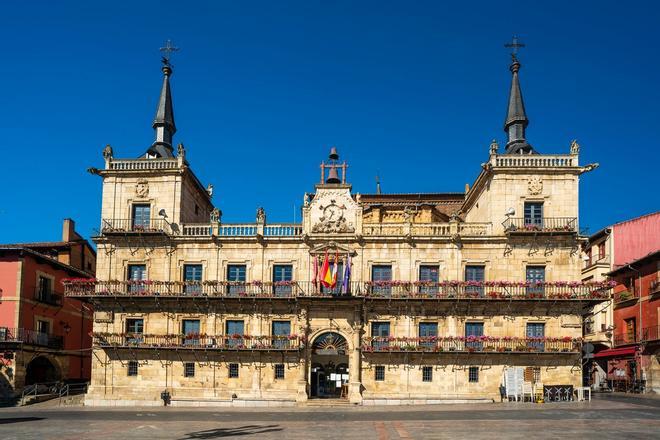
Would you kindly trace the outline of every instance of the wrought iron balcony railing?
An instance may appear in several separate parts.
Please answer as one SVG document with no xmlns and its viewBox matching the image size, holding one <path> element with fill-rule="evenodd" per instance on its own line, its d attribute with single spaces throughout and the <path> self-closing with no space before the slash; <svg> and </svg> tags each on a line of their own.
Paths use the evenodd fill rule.
<svg viewBox="0 0 660 440">
<path fill-rule="evenodd" d="M 35 295 L 34 299 L 39 302 L 51 305 L 58 306 L 62 305 L 62 295 L 53 292 L 48 290 L 45 290 L 38 286 L 35 290 Z"/>
<path fill-rule="evenodd" d="M 128 234 L 168 234 L 172 232 L 170 224 L 164 218 L 153 218 L 146 221 L 137 221 L 134 219 L 103 219 L 101 225 L 100 232 L 105 235 Z"/>
<path fill-rule="evenodd" d="M 613 293 L 613 299 L 615 306 L 626 306 L 626 303 L 635 304 L 639 296 L 636 291 L 625 290 L 623 291 Z"/>
<path fill-rule="evenodd" d="M 272 336 L 224 335 L 189 334 L 185 335 L 180 334 L 156 335 L 137 333 L 94 333 L 94 346 L 106 348 L 111 347 L 124 348 L 195 349 L 213 350 L 256 351 L 291 351 L 298 350 L 304 346 L 301 338 L 297 335 Z"/>
<path fill-rule="evenodd" d="M 16 328 L 0 327 L 0 343 L 10 343 L 32 345 L 46 347 L 54 349 L 63 349 L 63 337 L 21 328 Z"/>
<path fill-rule="evenodd" d="M 476 300 L 543 300 L 556 301 L 560 300 L 601 301 L 609 299 L 612 283 L 608 282 L 552 282 L 538 283 L 495 281 L 474 282 L 456 281 L 432 282 L 407 282 L 402 281 L 372 282 L 351 281 L 346 285 L 339 281 L 334 287 L 325 287 L 319 282 L 308 281 L 274 282 L 242 282 L 208 281 L 199 282 L 185 281 L 101 281 L 81 279 L 64 280 L 66 297 L 181 297 L 260 298 L 333 297 L 360 297 L 377 300 L 381 299 Z"/>
<path fill-rule="evenodd" d="M 507 337 L 473 336 L 463 337 L 459 336 L 435 337 L 426 337 L 411 338 L 403 337 L 375 337 L 365 338 L 362 348 L 362 352 L 430 352 L 434 353 L 441 352 L 497 352 L 501 353 L 510 352 L 531 352 L 535 353 L 580 352 L 582 343 L 581 339 L 568 337 L 560 338 L 529 338 Z"/>
<path fill-rule="evenodd" d="M 639 339 L 636 331 L 630 332 L 615 334 L 613 337 L 615 347 L 616 346 L 635 344 L 639 342 Z"/>
<path fill-rule="evenodd" d="M 660 326 L 650 326 L 652 327 L 647 327 L 642 329 L 642 341 L 646 342 L 653 341 L 658 341 L 660 338 Z"/>
<path fill-rule="evenodd" d="M 554 217 L 532 218 L 515 218 L 509 217 L 502 223 L 507 234 L 545 233 L 573 233 L 577 232 L 577 218 L 573 217 Z"/>
</svg>

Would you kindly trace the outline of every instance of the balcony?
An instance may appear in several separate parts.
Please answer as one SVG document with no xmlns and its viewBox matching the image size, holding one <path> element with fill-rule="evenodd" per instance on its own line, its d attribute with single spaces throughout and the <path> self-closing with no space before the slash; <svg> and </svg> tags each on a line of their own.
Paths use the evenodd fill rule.
<svg viewBox="0 0 660 440">
<path fill-rule="evenodd" d="M 622 291 L 613 293 L 613 298 L 614 306 L 616 309 L 630 306 L 636 304 L 638 300 L 638 295 L 635 291 L 626 290 Z"/>
<path fill-rule="evenodd" d="M 642 341 L 645 342 L 656 341 L 660 340 L 660 326 L 650 326 L 652 327 L 647 327 L 642 329 Z"/>
<path fill-rule="evenodd" d="M 610 257 L 611 256 L 607 255 L 596 259 L 591 259 L 584 261 L 583 271 L 597 266 L 609 267 L 610 265 Z"/>
<path fill-rule="evenodd" d="M 134 219 L 103 219 L 100 230 L 101 234 L 106 235 L 147 235 L 170 234 L 171 230 L 170 224 L 165 219 L 159 218 L 153 218 L 149 220 L 148 224 L 143 222 L 135 222 Z"/>
<path fill-rule="evenodd" d="M 457 223 L 453 225 L 450 223 L 415 223 L 408 222 L 404 223 L 364 223 L 362 226 L 362 234 L 366 237 L 403 237 L 407 236 L 418 237 L 450 237 L 452 234 L 457 233 L 464 237 L 477 236 L 485 236 L 491 234 L 491 223 Z"/>
<path fill-rule="evenodd" d="M 537 219 L 527 218 L 515 218 L 509 217 L 502 224 L 507 234 L 540 234 L 538 233 L 555 235 L 558 234 L 572 234 L 577 232 L 577 218 L 573 217 L 545 217 Z"/>
<path fill-rule="evenodd" d="M 633 344 L 637 344 L 639 341 L 636 331 L 634 332 L 629 332 L 617 334 L 613 335 L 614 346 L 620 346 Z"/>
<path fill-rule="evenodd" d="M 454 301 L 459 300 L 478 301 L 583 301 L 598 302 L 610 299 L 611 282 L 551 282 L 539 283 L 496 281 L 471 282 L 463 281 L 424 282 L 391 281 L 381 282 L 369 282 L 351 281 L 345 286 L 339 281 L 334 288 L 324 287 L 321 283 L 310 281 L 263 282 L 258 281 L 246 282 L 209 281 L 198 282 L 184 281 L 98 281 L 91 279 L 68 279 L 63 281 L 66 297 L 140 297 L 239 298 L 265 298 L 336 297 L 355 297 L 373 300 L 395 300 L 399 299 L 436 300 Z"/>
<path fill-rule="evenodd" d="M 55 306 L 62 306 L 62 295 L 53 292 L 48 290 L 44 290 L 43 288 L 37 287 L 35 290 L 35 294 L 34 299 L 39 302 L 42 303 Z"/>
<path fill-rule="evenodd" d="M 124 333 L 94 333 L 94 346 L 105 348 L 168 349 L 207 350 L 230 351 L 296 351 L 304 347 L 303 339 L 297 335 L 277 336 L 222 335 L 191 334 L 185 335 L 178 334 L 159 335 Z"/>
<path fill-rule="evenodd" d="M 531 338 L 476 336 L 452 336 L 438 337 L 432 336 L 414 338 L 402 337 L 398 338 L 392 337 L 377 337 L 365 338 L 362 348 L 362 353 L 413 352 L 431 353 L 448 352 L 481 353 L 577 353 L 581 351 L 582 339 L 567 337 L 561 338 Z"/>
<path fill-rule="evenodd" d="M 12 348 L 22 344 L 27 345 L 31 345 L 45 347 L 53 349 L 63 349 L 63 337 L 21 328 L 14 328 L 0 327 L 0 347 L 7 348 Z"/>
</svg>

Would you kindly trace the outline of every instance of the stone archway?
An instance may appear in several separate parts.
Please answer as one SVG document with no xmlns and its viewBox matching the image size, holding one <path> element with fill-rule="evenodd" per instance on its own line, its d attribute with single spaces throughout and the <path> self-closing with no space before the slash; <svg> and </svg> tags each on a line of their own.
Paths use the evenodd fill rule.
<svg viewBox="0 0 660 440">
<path fill-rule="evenodd" d="M 310 398 L 333 398 L 346 397 L 347 393 L 349 378 L 349 345 L 347 339 L 342 335 L 334 331 L 324 331 L 313 338 L 310 368 Z"/>
<path fill-rule="evenodd" d="M 44 356 L 37 356 L 28 363 L 26 368 L 25 385 L 30 385 L 35 383 L 56 382 L 62 380 L 62 375 L 60 370 L 54 362 Z"/>
</svg>

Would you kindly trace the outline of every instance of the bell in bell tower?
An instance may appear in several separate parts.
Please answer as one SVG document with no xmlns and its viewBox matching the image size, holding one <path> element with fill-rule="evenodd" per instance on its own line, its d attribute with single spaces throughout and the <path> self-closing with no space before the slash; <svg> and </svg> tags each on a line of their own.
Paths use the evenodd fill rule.
<svg viewBox="0 0 660 440">
<path fill-rule="evenodd" d="M 326 185 L 346 184 L 346 172 L 347 166 L 346 162 L 339 163 L 339 155 L 335 146 L 333 146 L 330 151 L 328 163 L 324 162 L 321 163 L 321 178 L 320 185 L 328 184 Z M 339 173 L 341 170 L 341 179 Z"/>
</svg>

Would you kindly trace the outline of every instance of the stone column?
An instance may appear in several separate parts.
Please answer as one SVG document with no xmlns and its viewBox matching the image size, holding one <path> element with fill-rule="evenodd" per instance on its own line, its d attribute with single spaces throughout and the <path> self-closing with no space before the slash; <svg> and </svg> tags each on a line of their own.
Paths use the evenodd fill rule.
<svg viewBox="0 0 660 440">
<path fill-rule="evenodd" d="M 360 326 L 355 326 L 353 330 L 352 339 L 353 350 L 351 352 L 349 356 L 349 393 L 348 397 L 351 404 L 362 404 L 360 373 L 361 368 L 360 343 Z"/>
</svg>

